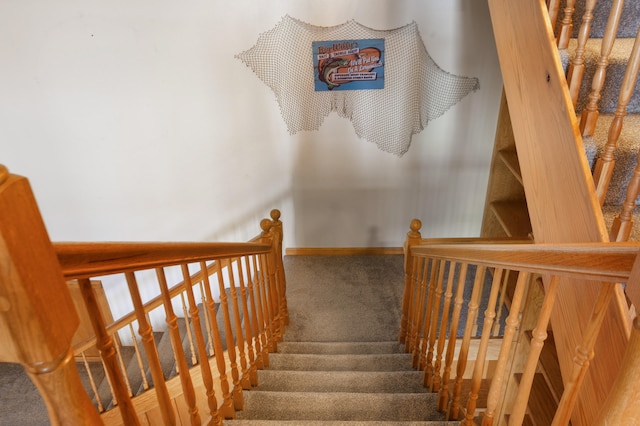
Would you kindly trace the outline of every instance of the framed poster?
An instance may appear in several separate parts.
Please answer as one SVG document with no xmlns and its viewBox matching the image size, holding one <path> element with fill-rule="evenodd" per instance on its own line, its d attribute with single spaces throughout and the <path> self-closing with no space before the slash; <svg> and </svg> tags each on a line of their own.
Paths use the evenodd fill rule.
<svg viewBox="0 0 640 426">
<path fill-rule="evenodd" d="M 351 40 L 313 41 L 312 45 L 314 64 L 314 86 L 316 91 L 361 90 L 384 89 L 384 39 L 358 39 Z"/>
</svg>

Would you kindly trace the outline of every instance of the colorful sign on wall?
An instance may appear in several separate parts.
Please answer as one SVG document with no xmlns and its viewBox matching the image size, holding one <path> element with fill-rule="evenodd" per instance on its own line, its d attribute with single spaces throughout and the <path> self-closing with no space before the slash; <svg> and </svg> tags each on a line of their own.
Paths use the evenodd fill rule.
<svg viewBox="0 0 640 426">
<path fill-rule="evenodd" d="M 315 73 L 314 78 L 315 91 L 359 90 L 380 89 L 384 88 L 384 39 L 360 39 L 352 40 L 316 41 L 312 43 Z"/>
</svg>

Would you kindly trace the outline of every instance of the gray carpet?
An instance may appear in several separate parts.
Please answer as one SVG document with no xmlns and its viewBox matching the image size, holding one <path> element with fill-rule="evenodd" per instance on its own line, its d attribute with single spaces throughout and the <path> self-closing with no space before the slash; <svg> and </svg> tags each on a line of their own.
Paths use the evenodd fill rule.
<svg viewBox="0 0 640 426">
<path fill-rule="evenodd" d="M 400 315 L 403 287 L 403 256 L 286 256 L 284 261 L 287 275 L 287 282 L 296 284 L 288 287 L 287 294 L 290 318 L 290 324 L 285 333 L 285 340 L 298 341 L 387 341 L 396 339 L 400 322 Z"/>
</svg>

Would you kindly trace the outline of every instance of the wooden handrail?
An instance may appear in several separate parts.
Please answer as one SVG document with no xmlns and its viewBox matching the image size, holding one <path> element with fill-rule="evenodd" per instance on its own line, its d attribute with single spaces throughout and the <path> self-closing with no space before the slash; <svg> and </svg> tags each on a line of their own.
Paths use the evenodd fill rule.
<svg viewBox="0 0 640 426">
<path fill-rule="evenodd" d="M 196 243 L 174 242 L 157 243 L 137 242 L 116 242 L 94 243 L 61 242 L 52 244 L 55 250 L 65 278 L 70 279 L 85 278 L 116 273 L 199 262 L 223 258 L 265 253 L 269 251 L 270 245 L 258 243 Z"/>
<path fill-rule="evenodd" d="M 556 275 L 602 281 L 619 282 L 625 282 L 628 278 L 634 261 L 640 250 L 640 245 L 636 243 L 577 243 L 573 244 L 497 244 L 483 245 L 479 244 L 459 245 L 424 245 L 411 247 L 411 254 L 418 256 L 428 256 L 434 258 L 451 260 L 494 267 L 501 267 L 526 271 L 534 273 L 545 274 L 552 273 Z"/>
</svg>

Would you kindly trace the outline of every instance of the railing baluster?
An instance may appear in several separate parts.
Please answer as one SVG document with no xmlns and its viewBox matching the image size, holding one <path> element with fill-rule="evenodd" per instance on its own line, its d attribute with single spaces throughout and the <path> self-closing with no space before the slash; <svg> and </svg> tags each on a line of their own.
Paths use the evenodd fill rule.
<svg viewBox="0 0 640 426">
<path fill-rule="evenodd" d="M 193 330 L 195 338 L 198 354 L 203 383 L 205 387 L 209 412 L 215 424 L 221 424 L 222 420 L 218 415 L 217 402 L 213 385 L 213 379 L 207 353 L 205 340 L 201 326 L 199 312 L 193 290 L 193 285 L 190 274 L 189 269 L 187 264 L 182 264 L 181 268 L 185 286 L 185 290 L 189 305 L 189 313 L 192 320 Z M 207 275 L 207 270 L 201 270 L 202 275 Z"/>
<path fill-rule="evenodd" d="M 258 383 L 257 367 L 256 366 L 252 334 L 252 327 L 248 303 L 247 285 L 245 283 L 245 275 L 243 272 L 243 264 L 246 269 L 247 277 L 250 273 L 247 261 L 247 256 L 242 256 L 242 262 L 239 258 L 238 263 L 239 283 L 241 298 L 243 315 L 245 324 L 243 328 L 245 335 L 245 339 L 247 346 L 247 352 L 249 364 L 248 367 L 248 374 L 251 386 L 256 386 Z"/>
<path fill-rule="evenodd" d="M 575 51 L 573 59 L 570 64 L 567 75 L 567 82 L 569 86 L 570 95 L 575 109 L 576 106 L 584 74 L 585 47 L 590 35 L 591 27 L 591 23 L 593 19 L 593 10 L 597 1 L 598 0 L 587 0 L 585 6 L 585 11 L 583 15 L 577 41 L 577 47 Z"/>
<path fill-rule="evenodd" d="M 487 400 L 487 409 L 485 412 L 485 416 L 490 419 L 495 417 L 500 395 L 505 377 L 506 368 L 511 348 L 519 321 L 520 307 L 524 297 L 525 291 L 529 282 L 530 274 L 527 272 L 519 272 L 513 296 L 509 314 L 506 320 L 505 328 L 498 358 L 495 369 L 495 373 L 492 378 Z"/>
<path fill-rule="evenodd" d="M 184 293 L 185 292 L 181 292 L 180 295 L 181 304 L 183 312 L 185 323 L 185 332 L 189 346 L 189 352 L 191 356 L 191 365 L 193 366 L 197 365 L 198 361 L 196 355 L 196 351 L 194 345 L 192 328 L 193 321 L 189 314 L 189 309 L 185 300 Z"/>
<path fill-rule="evenodd" d="M 567 0 L 565 6 L 563 10 L 563 15 L 558 32 L 557 40 L 559 49 L 565 49 L 568 47 L 568 43 L 571 37 L 573 26 L 573 13 L 576 0 Z"/>
<path fill-rule="evenodd" d="M 209 319 L 209 312 L 206 308 L 208 300 L 204 286 L 204 280 L 199 282 L 200 288 L 200 293 L 202 298 L 202 302 L 205 309 L 203 309 L 203 317 L 205 325 L 205 329 L 207 337 L 207 342 L 206 344 L 208 352 L 208 355 L 210 358 L 214 356 L 214 346 L 212 333 L 211 328 L 211 323 Z M 200 265 L 203 275 L 208 275 L 208 271 L 206 268 L 206 262 L 203 267 L 202 262 Z"/>
<path fill-rule="evenodd" d="M 510 271 L 506 271 L 503 275 L 503 279 L 497 311 L 497 315 L 495 321 L 492 332 L 492 336 L 498 336 L 501 326 L 501 320 L 506 296 L 508 283 L 509 283 Z"/>
<path fill-rule="evenodd" d="M 589 100 L 587 105 L 582 111 L 580 123 L 580 129 L 583 136 L 588 136 L 593 135 L 599 114 L 598 105 L 605 80 L 607 68 L 613 45 L 616 39 L 616 35 L 624 3 L 624 0 L 613 0 L 605 30 L 604 36 L 601 42 L 600 55 L 595 73 L 592 80 L 591 90 L 589 94 Z"/>
<path fill-rule="evenodd" d="M 407 299 L 407 316 L 406 333 L 404 341 L 405 345 L 405 352 L 412 353 L 416 352 L 417 336 L 416 328 L 418 324 L 416 318 L 419 314 L 419 303 L 421 291 L 420 278 L 420 271 L 424 269 L 424 263 L 429 261 L 424 258 L 415 258 L 411 262 L 412 270 L 409 275 L 411 282 L 407 284 L 409 293 Z"/>
<path fill-rule="evenodd" d="M 239 263 L 234 260 L 227 260 L 227 265 L 229 273 L 229 286 L 231 297 L 235 327 L 235 338 L 238 354 L 240 361 L 241 376 L 240 381 L 243 389 L 247 390 L 251 388 L 249 373 L 245 351 L 245 345 L 240 314 L 239 303 L 237 294 L 234 265 L 235 264 L 240 267 Z"/>
<path fill-rule="evenodd" d="M 177 317 L 174 312 L 164 270 L 163 268 L 156 268 L 156 273 L 161 292 L 164 307 L 166 315 L 166 321 L 168 328 L 179 374 L 182 388 L 189 412 L 190 420 L 193 425 L 200 425 L 201 421 L 196 402 L 195 394 L 188 367 L 177 322 Z"/>
<path fill-rule="evenodd" d="M 437 334 L 437 328 L 439 317 L 440 307 L 442 295 L 442 288 L 444 280 L 446 261 L 442 260 L 440 262 L 438 278 L 435 284 L 433 296 L 434 300 L 431 306 L 431 321 L 429 335 L 429 345 L 426 358 L 425 377 L 428 378 L 428 386 L 431 392 L 436 392 L 440 389 L 434 387 L 435 367 L 433 361 L 433 357 Z"/>
<path fill-rule="evenodd" d="M 222 272 L 222 266 L 220 260 L 215 263 L 220 294 L 220 307 L 223 311 L 224 322 L 227 351 L 230 363 L 230 367 L 233 383 L 233 391 L 232 389 L 233 401 L 235 410 L 243 410 L 243 400 L 242 387 L 236 359 L 236 349 L 231 324 L 231 319 L 229 311 L 228 297 L 226 293 L 224 280 Z M 229 274 L 233 273 L 229 270 Z"/>
<path fill-rule="evenodd" d="M 444 300 L 444 304 L 442 314 L 442 319 L 440 322 L 440 328 L 438 338 L 438 343 L 434 368 L 434 374 L 432 390 L 434 392 L 440 392 L 441 388 L 447 386 L 447 382 L 443 382 L 440 374 L 442 359 L 446 338 L 446 334 L 452 297 L 453 297 L 453 285 L 456 265 L 455 262 L 449 262 L 448 277 Z"/>
<path fill-rule="evenodd" d="M 130 396 L 134 396 L 127 373 L 123 358 L 122 359 L 122 354 L 118 339 L 112 336 L 112 340 L 114 344 L 114 348 L 116 352 L 117 359 L 127 391 Z"/>
<path fill-rule="evenodd" d="M 424 351 L 427 349 L 426 342 L 422 337 L 422 327 L 424 326 L 425 318 L 429 313 L 424 306 L 426 302 L 428 285 L 429 282 L 427 278 L 429 275 L 435 273 L 434 263 L 431 259 L 421 258 L 415 264 L 418 269 L 416 276 L 419 280 L 416 287 L 417 291 L 414 306 L 413 320 L 411 326 L 413 357 L 413 366 L 421 371 L 420 362 L 424 365 L 425 357 Z"/>
<path fill-rule="evenodd" d="M 244 256 L 245 267 L 247 274 L 247 290 L 249 303 L 250 319 L 252 339 L 255 349 L 255 369 L 264 369 L 264 363 L 262 358 L 261 333 L 259 328 L 255 292 L 254 283 L 256 271 L 255 268 L 255 263 L 251 263 L 255 260 L 255 256 Z M 251 269 L 253 265 L 255 269 Z M 256 385 L 257 383 L 257 376 L 256 378 Z"/>
<path fill-rule="evenodd" d="M 137 321 L 139 326 L 138 333 L 140 335 L 149 365 L 150 371 L 164 424 L 167 425 L 173 425 L 176 423 L 175 414 L 172 408 L 172 401 L 169 395 L 154 339 L 152 328 L 149 323 L 146 315 L 135 276 L 134 272 L 126 272 L 125 276 Z"/>
<path fill-rule="evenodd" d="M 134 348 L 135 355 L 141 377 L 143 388 L 145 390 L 149 389 L 149 384 L 145 373 L 145 369 L 144 365 L 140 351 L 139 345 L 131 322 L 130 324 L 129 322 L 128 327 Z"/>
<path fill-rule="evenodd" d="M 582 341 L 580 345 L 576 350 L 574 358 L 573 368 L 570 376 L 566 382 L 563 393 L 553 420 L 552 426 L 558 426 L 568 424 L 572 412 L 584 377 L 590 361 L 594 355 L 593 350 L 599 330 L 608 308 L 612 296 L 614 292 L 615 284 L 611 283 L 603 283 L 599 293 L 589 321 L 583 333 Z"/>
<path fill-rule="evenodd" d="M 139 421 L 132 402 L 119 365 L 113 339 L 106 331 L 104 319 L 100 311 L 93 288 L 89 279 L 79 279 L 78 283 L 88 312 L 91 312 L 90 319 L 97 341 L 96 345 L 100 352 L 101 357 L 105 365 L 108 376 L 113 387 L 114 396 L 117 400 L 119 409 L 125 424 L 138 425 Z"/>
<path fill-rule="evenodd" d="M 202 261 L 199 266 L 203 272 L 203 282 L 206 298 L 206 309 L 208 313 L 209 321 L 211 321 L 211 328 L 213 339 L 214 352 L 223 396 L 223 401 L 219 411 L 220 417 L 227 419 L 235 418 L 235 411 L 232 397 L 226 372 L 226 363 L 217 321 L 215 309 L 215 305 L 211 290 L 211 285 L 209 277 L 208 268 L 206 262 Z M 218 268 L 216 273 L 221 274 Z"/>
<path fill-rule="evenodd" d="M 468 304 L 467 317 L 461 346 L 459 352 L 457 364 L 457 371 L 452 398 L 449 410 L 448 417 L 451 420 L 456 420 L 460 418 L 460 395 L 462 386 L 463 376 L 466 368 L 474 318 L 479 304 L 481 282 L 484 278 L 485 266 L 477 266 L 475 273 L 474 283 L 470 300 Z"/>
<path fill-rule="evenodd" d="M 640 68 L 640 28 L 639 28 L 619 92 L 618 105 L 614 113 L 614 118 L 609 128 L 608 139 L 601 157 L 597 160 L 593 174 L 596 187 L 596 194 L 600 202 L 601 207 L 604 204 L 615 162 L 614 154 L 622 128 L 624 119 L 627 113 L 626 109 L 633 93 Z"/>
<path fill-rule="evenodd" d="M 423 297 L 420 307 L 420 312 L 422 316 L 420 318 L 420 324 L 418 330 L 418 338 L 420 338 L 420 330 L 422 330 L 421 346 L 419 348 L 419 356 L 418 369 L 426 371 L 428 346 L 429 340 L 429 333 L 431 329 L 431 322 L 433 310 L 433 303 L 436 281 L 442 263 L 438 260 L 432 260 L 431 263 L 428 285 L 426 285 L 422 291 Z M 424 373 L 423 379 L 425 387 L 430 387 L 431 380 L 430 373 Z M 426 278 L 426 271 L 424 275 Z"/>
<path fill-rule="evenodd" d="M 512 410 L 510 416 L 510 421 L 517 425 L 523 422 L 538 361 L 547 336 L 547 328 L 554 304 L 558 286 L 559 280 L 555 275 L 550 280 L 549 284 L 546 290 L 543 302 L 535 329 L 533 331 L 533 337 L 530 345 L 530 349 L 523 373 L 518 386 L 518 393 Z M 487 422 L 483 421 L 483 426 L 489 426 L 493 424 L 486 415 Z"/>
<path fill-rule="evenodd" d="M 457 332 L 460 315 L 464 301 L 463 296 L 468 265 L 464 262 L 460 267 L 458 274 L 458 280 L 454 302 L 454 309 L 452 313 L 451 323 L 449 329 L 449 338 L 445 362 L 445 366 L 442 379 L 443 384 L 439 393 L 438 406 L 440 411 L 446 412 L 449 401 L 449 384 L 452 364 L 455 353 L 455 346 L 457 338 Z"/>
<path fill-rule="evenodd" d="M 82 353 L 83 364 L 88 376 L 91 389 L 94 395 L 98 411 L 103 413 L 104 409 L 101 401 L 92 371 L 86 358 L 84 351 Z"/>
<path fill-rule="evenodd" d="M 501 280 L 504 270 L 500 268 L 495 268 L 487 307 L 485 311 L 484 320 L 480 341 L 472 378 L 471 389 L 467 403 L 465 425 L 473 425 L 479 390 L 480 390 L 491 331 L 496 314 L 495 312 L 498 295 L 501 285 Z"/>
<path fill-rule="evenodd" d="M 260 280 L 262 292 L 262 298 L 263 310 L 267 339 L 268 348 L 269 352 L 277 352 L 277 344 L 275 332 L 275 327 L 273 319 L 272 306 L 270 302 L 271 293 L 268 282 L 266 262 L 266 256 L 262 253 L 259 258 L 260 268 Z"/>
<path fill-rule="evenodd" d="M 269 366 L 269 347 L 268 330 L 265 318 L 265 314 L 263 308 L 263 302 L 262 277 L 261 279 L 262 272 L 258 267 L 258 256 L 254 255 L 252 259 L 254 274 L 254 281 L 255 297 L 257 312 L 257 322 L 261 349 L 259 357 L 265 367 Z"/>
<path fill-rule="evenodd" d="M 610 232 L 610 241 L 621 242 L 628 241 L 633 227 L 633 211 L 636 206 L 636 200 L 640 191 L 640 152 L 639 150 L 632 178 L 627 186 L 626 197 L 622 205 L 622 210 L 614 219 Z"/>
<path fill-rule="evenodd" d="M 560 0 L 550 0 L 549 2 L 548 9 L 550 25 L 552 29 L 555 29 L 559 12 L 560 2 Z M 555 30 L 554 33 L 555 35 Z"/>
</svg>

